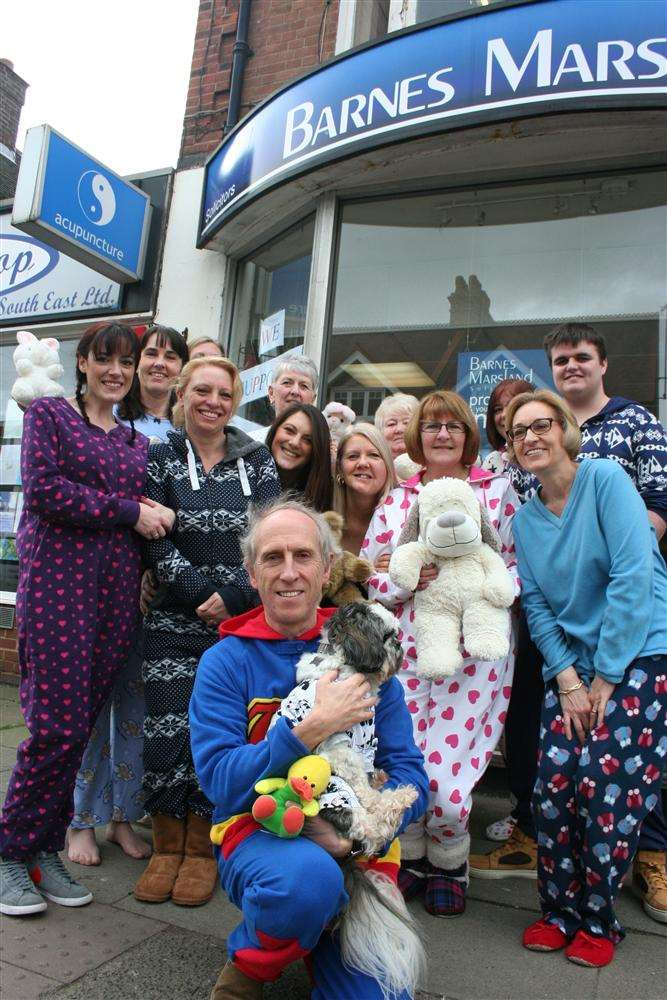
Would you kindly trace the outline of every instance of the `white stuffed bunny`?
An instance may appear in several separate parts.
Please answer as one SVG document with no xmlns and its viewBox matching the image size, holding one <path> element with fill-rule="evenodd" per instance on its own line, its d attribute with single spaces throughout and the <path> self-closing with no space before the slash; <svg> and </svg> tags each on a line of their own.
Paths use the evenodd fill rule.
<svg viewBox="0 0 667 1000">
<path fill-rule="evenodd" d="M 333 445 L 337 446 L 343 433 L 347 427 L 352 425 L 356 418 L 355 412 L 349 407 L 339 402 L 332 401 L 328 403 L 322 411 L 329 427 Z"/>
<path fill-rule="evenodd" d="M 18 347 L 14 350 L 13 359 L 18 376 L 11 389 L 11 396 L 22 409 L 26 409 L 35 399 L 42 397 L 65 397 L 65 389 L 56 381 L 63 376 L 64 370 L 59 361 L 59 343 L 55 338 L 38 339 L 30 331 L 17 331 Z"/>
<path fill-rule="evenodd" d="M 460 648 L 461 635 L 467 654 L 478 659 L 492 661 L 505 657 L 509 651 L 510 627 L 509 609 L 514 600 L 514 583 L 500 555 L 500 540 L 468 483 L 454 478 L 442 478 L 426 485 L 415 500 L 390 561 L 389 574 L 395 584 L 412 592 L 416 589 L 421 569 L 425 564 L 433 563 L 440 569 L 436 580 L 414 595 L 415 627 L 418 673 L 435 680 L 453 674 L 463 663 Z"/>
</svg>

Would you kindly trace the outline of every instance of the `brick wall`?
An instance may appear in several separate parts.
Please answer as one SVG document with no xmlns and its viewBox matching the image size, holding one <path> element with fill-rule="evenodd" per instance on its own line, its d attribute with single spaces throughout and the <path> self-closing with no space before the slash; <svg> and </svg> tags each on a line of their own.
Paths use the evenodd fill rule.
<svg viewBox="0 0 667 1000">
<path fill-rule="evenodd" d="M 335 49 L 339 0 L 252 0 L 248 41 L 251 53 L 246 64 L 240 111 L 241 118 L 277 88 L 332 57 Z M 184 123 L 179 168 L 199 166 L 222 139 L 229 100 L 229 88 L 239 0 L 201 0 L 200 4 Z"/>
<path fill-rule="evenodd" d="M 0 628 L 0 681 L 17 683 L 19 674 L 17 648 L 16 645 L 16 629 L 10 629 Z"/>
<path fill-rule="evenodd" d="M 25 94 L 28 84 L 15 73 L 10 62 L 6 60 L 0 60 L 0 142 L 14 151 L 18 130 L 19 120 L 24 101 Z"/>
</svg>

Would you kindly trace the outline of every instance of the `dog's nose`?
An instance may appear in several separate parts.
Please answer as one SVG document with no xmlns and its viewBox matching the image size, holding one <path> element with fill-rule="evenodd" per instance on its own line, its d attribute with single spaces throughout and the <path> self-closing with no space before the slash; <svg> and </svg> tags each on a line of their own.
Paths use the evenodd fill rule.
<svg viewBox="0 0 667 1000">
<path fill-rule="evenodd" d="M 465 516 L 459 512 L 447 512 L 438 516 L 436 522 L 438 527 L 443 528 L 451 528 L 459 526 L 465 522 Z"/>
</svg>

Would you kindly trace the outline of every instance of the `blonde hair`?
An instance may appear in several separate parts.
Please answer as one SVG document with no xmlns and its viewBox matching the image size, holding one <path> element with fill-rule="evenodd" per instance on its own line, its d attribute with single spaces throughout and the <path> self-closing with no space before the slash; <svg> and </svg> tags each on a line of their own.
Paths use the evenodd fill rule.
<svg viewBox="0 0 667 1000">
<path fill-rule="evenodd" d="M 376 410 L 374 418 L 375 426 L 383 433 L 385 424 L 388 419 L 395 414 L 400 413 L 412 414 L 419 404 L 418 400 L 415 396 L 403 393 L 396 393 L 386 397 L 380 404 Z"/>
<path fill-rule="evenodd" d="M 473 465 L 478 456 L 480 444 L 480 431 L 473 412 L 463 398 L 453 390 L 435 390 L 422 398 L 404 434 L 406 450 L 410 458 L 421 465 L 427 464 L 422 445 L 420 426 L 422 420 L 436 419 L 446 412 L 456 419 L 465 425 L 465 442 L 461 459 L 463 464 L 469 467 Z"/>
<path fill-rule="evenodd" d="M 387 473 L 386 482 L 376 501 L 377 506 L 381 505 L 391 491 L 398 484 L 389 446 L 379 430 L 369 423 L 358 423 L 358 424 L 347 427 L 343 433 L 338 444 L 334 474 L 334 510 L 346 519 L 347 489 L 344 482 L 338 481 L 343 479 L 341 467 L 341 460 L 348 441 L 356 435 L 364 436 L 378 451 L 384 463 Z"/>
<path fill-rule="evenodd" d="M 201 335 L 190 342 L 188 342 L 188 349 L 191 358 L 192 352 L 202 345 L 205 344 L 213 344 L 220 352 L 220 356 L 224 356 L 221 345 L 215 338 Z"/>
<path fill-rule="evenodd" d="M 232 415 L 236 412 L 243 394 L 243 385 L 237 368 L 231 360 L 225 357 L 206 357 L 194 358 L 184 366 L 177 379 L 175 386 L 178 398 L 173 410 L 172 419 L 174 426 L 179 427 L 184 426 L 184 413 L 181 395 L 185 390 L 194 373 L 204 367 L 213 367 L 221 369 L 229 374 L 232 381 Z"/>
<path fill-rule="evenodd" d="M 513 423 L 516 412 L 523 406 L 532 402 L 541 402 L 551 408 L 557 415 L 557 420 L 563 431 L 563 447 L 570 458 L 575 461 L 581 448 L 581 432 L 572 411 L 564 400 L 550 389 L 539 389 L 534 391 L 522 393 L 511 400 L 506 409 L 505 421 L 507 430 L 512 431 Z M 517 459 L 513 443 L 508 436 L 507 443 L 507 456 L 510 462 L 520 465 Z"/>
</svg>

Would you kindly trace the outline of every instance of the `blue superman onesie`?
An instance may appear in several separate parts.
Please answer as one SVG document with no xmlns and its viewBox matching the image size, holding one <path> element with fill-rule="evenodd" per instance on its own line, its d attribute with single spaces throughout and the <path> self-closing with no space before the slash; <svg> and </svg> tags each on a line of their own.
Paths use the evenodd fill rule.
<svg viewBox="0 0 667 1000">
<path fill-rule="evenodd" d="M 232 902 L 242 911 L 243 919 L 228 938 L 228 952 L 242 972 L 259 981 L 275 981 L 288 964 L 306 956 L 314 985 L 312 1000 L 378 1000 L 382 995 L 379 983 L 343 967 L 336 940 L 326 929 L 347 902 L 341 868 L 322 848 L 303 838 L 281 840 L 262 830 L 250 815 L 257 780 L 284 775 L 295 760 L 311 752 L 294 734 L 286 717 L 268 731 L 272 716 L 296 682 L 296 665 L 302 653 L 316 651 L 322 626 L 335 609 L 318 610 L 316 626 L 295 639 L 287 639 L 269 628 L 261 607 L 222 624 L 222 641 L 206 652 L 200 661 L 190 708 L 192 755 L 202 788 L 213 804 L 213 831 L 222 885 Z M 419 798 L 405 815 L 403 828 L 425 812 L 428 790 L 422 755 L 413 742 L 411 722 L 399 681 L 394 677 L 380 688 L 374 724 L 378 741 L 376 766 L 389 774 L 388 789 L 410 783 L 419 790 Z M 373 862 L 395 878 L 399 861 L 397 840 L 386 857 Z"/>
</svg>

